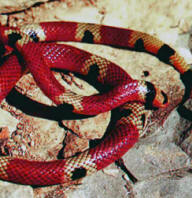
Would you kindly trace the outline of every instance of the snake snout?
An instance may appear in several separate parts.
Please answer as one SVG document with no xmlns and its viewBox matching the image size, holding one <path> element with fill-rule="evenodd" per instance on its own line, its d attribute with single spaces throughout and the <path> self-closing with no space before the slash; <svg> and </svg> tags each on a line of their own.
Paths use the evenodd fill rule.
<svg viewBox="0 0 192 198">
<path fill-rule="evenodd" d="M 153 109 L 160 108 L 164 108 L 168 106 L 169 102 L 167 95 L 161 90 L 155 86 L 155 85 L 151 83 L 146 81 L 147 89 L 148 89 L 148 93 L 146 95 L 146 103 L 145 105 L 147 109 Z"/>
<path fill-rule="evenodd" d="M 160 108 L 164 108 L 168 106 L 169 102 L 167 94 L 161 90 L 157 88 L 156 89 L 156 93 L 155 97 L 153 101 L 153 106 L 156 107 Z"/>
</svg>

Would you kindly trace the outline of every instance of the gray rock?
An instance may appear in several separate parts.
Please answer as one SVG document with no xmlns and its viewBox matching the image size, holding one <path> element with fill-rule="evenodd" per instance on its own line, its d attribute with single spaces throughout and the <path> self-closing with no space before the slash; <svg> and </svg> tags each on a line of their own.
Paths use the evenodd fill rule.
<svg viewBox="0 0 192 198">
<path fill-rule="evenodd" d="M 26 186 L 13 184 L 6 182 L 0 182 L 0 198 L 33 198 L 33 190 L 30 186 Z"/>
</svg>

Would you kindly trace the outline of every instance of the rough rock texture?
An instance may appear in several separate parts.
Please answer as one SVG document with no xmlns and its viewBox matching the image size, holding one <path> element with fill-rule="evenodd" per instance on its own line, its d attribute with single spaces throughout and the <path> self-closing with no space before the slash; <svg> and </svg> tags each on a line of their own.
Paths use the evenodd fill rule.
<svg viewBox="0 0 192 198">
<path fill-rule="evenodd" d="M 24 186 L 15 184 L 11 184 L 7 182 L 0 182 L 0 193 L 1 191 L 0 197 L 3 198 L 19 198 L 17 197 L 24 198 L 33 198 L 33 189 L 29 186 Z"/>
<path fill-rule="evenodd" d="M 19 0 L 15 1 L 9 0 L 3 1 L 5 0 L 0 0 L 0 12 L 3 13 L 7 13 L 21 11 L 26 9 L 30 7 L 35 5 L 36 3 L 40 3 L 48 1 L 49 0 L 39 0 L 41 1 L 37 0 Z"/>
<path fill-rule="evenodd" d="M 99 197 L 106 198 L 110 197 L 146 198 L 180 198 L 191 198 L 192 190 L 191 159 L 192 149 L 191 123 L 181 118 L 175 109 L 182 97 L 184 91 L 178 73 L 152 56 L 141 53 L 115 49 L 110 47 L 80 44 L 72 44 L 78 47 L 102 56 L 116 63 L 122 67 L 134 78 L 151 81 L 157 85 L 169 95 L 170 101 L 170 107 L 152 113 L 146 129 L 146 134 L 123 158 L 126 169 L 121 170 L 113 164 L 103 171 L 75 183 L 81 185 L 60 185 L 33 189 L 32 187 L 9 184 L 5 182 L 0 182 L 0 197 L 29 197 L 42 198 L 47 197 L 60 198 L 74 198 L 78 197 L 85 198 Z M 0 15 L 0 21 L 2 25 L 19 25 L 26 23 L 45 21 L 58 21 L 63 20 L 91 22 L 134 29 L 152 34 L 158 37 L 175 48 L 185 58 L 188 63 L 192 62 L 190 37 L 192 16 L 191 12 L 192 6 L 191 0 L 180 1 L 126 0 L 109 0 L 94 0 L 38 1 L 19 1 L 0 1 L 0 12 L 9 14 Z M 88 148 L 89 139 L 101 138 L 110 119 L 109 112 L 90 119 L 75 121 L 62 121 L 62 125 L 56 121 L 30 116 L 26 109 L 22 111 L 11 105 L 4 100 L 1 105 L 0 128 L 1 126 L 0 139 L 1 153 L 16 156 L 23 156 L 29 159 L 44 160 L 56 159 L 63 156 L 67 157 Z M 51 106 L 52 103 L 37 87 L 29 73 L 18 82 L 17 88 L 22 94 Z M 72 85 L 67 84 L 63 79 L 63 75 L 57 72 L 56 76 L 63 85 L 79 93 L 87 95 L 95 93 L 94 89 L 82 81 L 65 76 Z M 127 169 L 137 178 L 138 182 L 134 183 L 129 179 Z M 20 101 L 21 97 L 15 96 L 14 91 L 10 97 Z M 187 105 L 191 108 L 191 100 Z M 148 76 L 143 75 L 148 72 Z"/>
</svg>

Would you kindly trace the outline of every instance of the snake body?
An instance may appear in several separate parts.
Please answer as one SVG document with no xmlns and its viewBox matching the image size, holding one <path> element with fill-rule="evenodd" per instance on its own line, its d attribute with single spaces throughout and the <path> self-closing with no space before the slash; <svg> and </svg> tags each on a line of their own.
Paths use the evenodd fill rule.
<svg viewBox="0 0 192 198">
<path fill-rule="evenodd" d="M 95 115 L 119 107 L 119 116 L 114 127 L 103 141 L 95 147 L 85 151 L 70 158 L 46 162 L 34 161 L 6 156 L 0 156 L 0 179 L 22 184 L 37 185 L 49 185 L 58 184 L 75 180 L 91 174 L 96 171 L 104 168 L 122 156 L 137 142 L 145 124 L 146 109 L 164 107 L 168 106 L 168 99 L 165 93 L 149 82 L 136 80 L 132 79 L 125 71 L 115 64 L 101 57 L 89 53 L 71 46 L 54 43 L 57 41 L 70 41 L 90 43 L 108 45 L 114 47 L 149 53 L 157 57 L 161 61 L 173 66 L 180 74 L 180 76 L 186 87 L 191 90 L 191 86 L 188 85 L 188 78 L 192 79 L 192 72 L 190 67 L 178 53 L 169 46 L 158 39 L 148 34 L 128 29 L 86 23 L 66 22 L 46 22 L 38 24 L 31 24 L 22 26 L 17 28 L 0 26 L 0 48 L 2 60 L 2 64 L 0 68 L 0 101 L 4 99 L 15 85 L 18 80 L 28 71 L 31 72 L 36 82 L 43 92 L 57 105 L 61 105 L 75 113 L 87 115 Z M 68 70 L 77 73 L 82 76 L 100 91 L 100 94 L 89 96 L 84 96 L 78 95 L 69 91 L 59 84 L 52 73 L 51 68 Z"/>
</svg>

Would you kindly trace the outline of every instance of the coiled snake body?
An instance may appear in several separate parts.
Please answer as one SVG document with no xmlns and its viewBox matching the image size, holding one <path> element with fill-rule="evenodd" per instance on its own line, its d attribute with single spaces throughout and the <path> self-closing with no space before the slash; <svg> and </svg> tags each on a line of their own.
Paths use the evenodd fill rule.
<svg viewBox="0 0 192 198">
<path fill-rule="evenodd" d="M 192 72 L 190 68 L 180 56 L 170 47 L 154 37 L 144 33 L 128 29 L 118 28 L 101 25 L 71 22 L 44 22 L 46 23 L 24 25 L 19 28 L 0 26 L 1 55 L 3 62 L 0 68 L 0 101 L 4 99 L 26 71 L 30 71 L 38 85 L 47 96 L 57 105 L 62 105 L 75 113 L 87 115 L 95 115 L 119 107 L 120 115 L 114 127 L 108 136 L 99 144 L 95 147 L 70 158 L 66 159 L 45 162 L 33 161 L 5 156 L 0 156 L 0 179 L 22 184 L 37 185 L 52 185 L 67 182 L 81 178 L 105 167 L 121 157 L 125 153 L 137 142 L 145 124 L 145 117 L 146 109 L 157 107 L 166 107 L 168 103 L 167 95 L 149 82 L 134 80 L 123 69 L 111 62 L 103 58 L 67 45 L 52 43 L 55 41 L 73 41 L 109 45 L 115 47 L 150 53 L 160 59 L 159 60 L 171 65 L 179 72 L 184 83 L 187 88 L 191 88 L 188 84 L 188 79 L 192 77 Z M 101 93 L 96 95 L 88 96 L 81 96 L 74 93 L 70 92 L 58 83 L 51 71 L 51 68 L 57 68 L 72 71 L 84 76 L 86 80 L 98 88 Z"/>
</svg>

